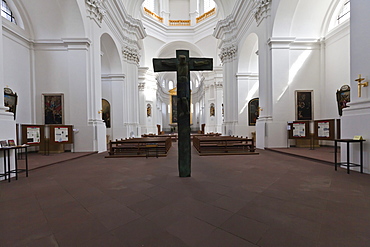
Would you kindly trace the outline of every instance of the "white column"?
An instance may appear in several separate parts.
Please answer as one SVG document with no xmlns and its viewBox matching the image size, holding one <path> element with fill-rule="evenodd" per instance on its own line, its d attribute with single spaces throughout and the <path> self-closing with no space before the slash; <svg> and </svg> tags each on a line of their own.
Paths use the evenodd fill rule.
<svg viewBox="0 0 370 247">
<path fill-rule="evenodd" d="M 351 48 L 350 52 L 351 60 L 351 96 L 351 103 L 347 104 L 351 107 L 343 109 L 341 136 L 344 139 L 351 139 L 356 135 L 360 135 L 367 140 L 364 144 L 364 172 L 370 173 L 370 101 L 370 86 L 361 88 L 361 97 L 358 97 L 358 85 L 356 79 L 361 75 L 366 81 L 370 82 L 370 73 L 369 69 L 370 65 L 370 43 L 368 42 L 370 37 L 370 31 L 367 25 L 370 21 L 369 10 L 370 12 L 370 1 L 351 1 L 351 15 L 350 24 L 351 28 L 350 39 Z M 359 145 L 353 144 L 350 149 L 351 162 L 359 163 Z M 341 148 L 342 161 L 346 161 L 346 147 Z"/>
<path fill-rule="evenodd" d="M 237 54 L 237 45 L 230 45 L 222 49 L 220 57 L 223 63 L 223 73 L 224 105 L 224 116 L 223 133 L 221 134 L 228 135 L 235 135 L 235 126 L 238 120 L 238 97 L 237 99 L 238 91 L 238 87 L 236 77 L 238 67 Z"/>
<path fill-rule="evenodd" d="M 223 84 L 220 82 L 216 82 L 216 91 L 215 98 L 216 96 L 215 102 L 216 100 L 215 107 L 215 113 L 216 123 L 215 132 L 220 133 L 222 132 L 222 126 L 223 122 L 222 113 L 223 95 Z"/>
<path fill-rule="evenodd" d="M 196 0 L 190 0 L 190 14 L 189 12 L 190 16 L 191 24 L 192 26 L 196 25 L 196 19 L 199 15 L 198 5 L 198 1 Z"/>
<path fill-rule="evenodd" d="M 272 22 L 269 7 L 266 9 L 262 7 L 261 3 L 259 3 L 256 8 L 257 12 L 256 13 L 258 17 L 256 20 L 259 26 L 259 34 L 258 32 L 259 40 L 258 49 L 259 61 L 259 105 L 261 109 L 259 117 L 256 124 L 256 147 L 262 149 L 269 146 L 269 141 L 273 139 L 269 138 L 269 134 L 274 132 L 272 126 L 273 128 L 274 123 L 272 123 L 273 102 L 272 81 L 272 52 L 270 49 L 270 39 L 272 35 Z"/>
<path fill-rule="evenodd" d="M 139 52 L 138 48 L 135 44 L 130 46 L 126 46 L 122 48 L 123 62 L 123 71 L 125 72 L 127 80 L 126 80 L 123 100 L 125 108 L 124 117 L 124 124 L 126 135 L 127 137 L 139 136 L 139 110 L 140 112 L 139 103 L 139 71 Z"/>
<path fill-rule="evenodd" d="M 104 123 L 102 119 L 102 93 L 101 70 L 101 60 L 100 37 L 95 26 L 92 26 L 92 32 L 94 39 L 90 46 L 89 55 L 90 58 L 89 63 L 89 72 L 90 70 L 88 81 L 88 124 L 91 129 L 92 126 L 93 146 L 93 150 L 100 152 L 106 151 L 106 128 Z M 82 65 L 74 64 L 73 58 L 75 57 L 71 51 L 70 56 L 70 62 L 69 66 L 71 70 L 82 75 L 82 72 L 76 71 Z M 75 99 L 76 100 L 80 99 L 77 96 Z M 74 73 L 70 72 L 71 77 Z M 84 54 L 79 54 L 77 55 L 81 56 Z M 76 78 L 72 78 L 72 80 L 76 80 Z M 83 142 L 83 139 L 80 141 Z"/>
<path fill-rule="evenodd" d="M 5 111 L 9 108 L 4 106 L 4 76 L 3 65 L 4 61 L 3 50 L 3 39 L 2 28 L 1 28 L 0 33 L 0 123 L 1 127 L 0 130 L 0 140 L 10 140 L 8 139 L 16 140 L 16 123 L 13 114 Z M 3 161 L 3 151 L 0 154 L 0 173 L 4 173 L 3 166 L 4 168 Z M 10 152 L 11 157 L 10 159 L 12 163 L 10 169 L 14 169 L 15 166 L 14 161 L 14 156 L 15 156 L 14 152 Z M 2 26 L 2 18 L 0 18 L 0 25 Z M 0 180 L 4 180 L 4 177 L 1 177 Z"/>
<path fill-rule="evenodd" d="M 163 19 L 163 23 L 166 25 L 170 24 L 169 23 L 170 16 L 169 9 L 169 0 L 161 0 L 161 2 L 160 7 L 161 7 L 160 11 L 160 15 Z"/>
</svg>

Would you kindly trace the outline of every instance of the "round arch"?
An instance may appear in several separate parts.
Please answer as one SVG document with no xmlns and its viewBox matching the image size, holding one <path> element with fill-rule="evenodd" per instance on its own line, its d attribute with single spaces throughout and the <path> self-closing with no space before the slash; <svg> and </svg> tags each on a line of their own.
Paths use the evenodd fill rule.
<svg viewBox="0 0 370 247">
<path fill-rule="evenodd" d="M 250 33 L 246 38 L 242 44 L 240 48 L 239 56 L 238 69 L 238 73 L 258 73 L 258 38 L 257 34 L 253 33 Z"/>
<path fill-rule="evenodd" d="M 272 37 L 284 37 L 307 38 L 320 37 L 324 35 L 326 31 L 325 27 L 328 27 L 322 23 L 326 23 L 331 12 L 336 4 L 342 0 L 326 0 L 318 1 L 313 4 L 311 0 L 281 0 L 277 9 L 272 32 Z"/>
<path fill-rule="evenodd" d="M 72 37 L 82 37 L 86 36 L 82 13 L 85 13 L 85 9 L 81 10 L 81 8 L 85 8 L 84 3 L 79 3 L 79 1 L 68 0 L 62 4 L 57 0 L 50 0 L 46 1 L 38 0 L 28 1 L 17 2 L 17 5 L 19 12 L 23 19 L 23 21 L 28 20 L 33 20 L 29 22 L 30 35 L 32 39 L 58 39 Z M 49 11 L 44 11 L 46 9 Z M 24 26 L 26 26 L 25 22 Z"/>
<path fill-rule="evenodd" d="M 162 46 L 158 51 L 156 56 L 164 58 L 165 57 L 174 57 L 176 53 L 176 50 L 189 50 L 189 55 L 192 56 L 203 56 L 202 52 L 201 51 L 198 47 L 191 43 L 182 41 L 173 41 L 175 42 L 168 43 Z"/>
<path fill-rule="evenodd" d="M 100 39 L 101 51 L 101 73 L 104 74 L 122 74 L 122 64 L 119 51 L 116 44 L 110 35 L 106 33 L 103 33 Z"/>
<path fill-rule="evenodd" d="M 156 57 L 163 58 L 172 58 L 176 56 L 176 50 L 189 50 L 189 56 L 192 57 L 202 57 L 203 55 L 201 51 L 198 47 L 193 44 L 187 42 L 181 41 L 176 41 L 164 45 L 161 49 L 158 50 Z M 161 72 L 157 79 L 160 82 L 164 80 L 167 81 L 172 81 L 176 84 L 177 80 L 175 72 Z M 191 88 L 195 88 L 195 86 L 196 80 L 200 81 L 201 75 L 200 77 L 200 72 L 196 71 L 192 71 L 190 74 L 190 79 L 193 84 Z"/>
</svg>

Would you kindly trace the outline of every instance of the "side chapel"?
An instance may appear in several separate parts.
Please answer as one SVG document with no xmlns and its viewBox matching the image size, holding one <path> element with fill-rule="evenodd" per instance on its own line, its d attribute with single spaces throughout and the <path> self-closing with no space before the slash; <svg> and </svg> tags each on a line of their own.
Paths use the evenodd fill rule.
<svg viewBox="0 0 370 247">
<path fill-rule="evenodd" d="M 287 147 L 287 127 L 289 122 L 300 120 L 340 119 L 340 138 L 351 138 L 361 136 L 368 141 L 364 143 L 364 172 L 370 173 L 370 87 L 360 83 L 370 80 L 370 45 L 369 41 L 370 1 L 327 0 L 98 0 L 2 0 L 0 47 L 0 86 L 5 90 L 0 95 L 0 140 L 14 140 L 21 145 L 20 126 L 26 124 L 36 125 L 61 124 L 73 126 L 73 152 L 106 151 L 108 141 L 161 131 L 170 132 L 176 130 L 176 107 L 173 103 L 176 75 L 172 72 L 154 73 L 152 59 L 174 57 L 176 50 L 189 50 L 192 57 L 213 57 L 214 65 L 212 71 L 192 71 L 190 75 L 191 101 L 191 128 L 195 133 L 204 127 L 206 132 L 217 132 L 223 135 L 250 136 L 255 133 L 257 149 Z M 339 101 L 337 93 L 342 87 L 348 93 Z M 358 146 L 353 146 L 349 152 L 358 152 Z M 14 102 L 9 95 L 18 96 Z"/>
</svg>

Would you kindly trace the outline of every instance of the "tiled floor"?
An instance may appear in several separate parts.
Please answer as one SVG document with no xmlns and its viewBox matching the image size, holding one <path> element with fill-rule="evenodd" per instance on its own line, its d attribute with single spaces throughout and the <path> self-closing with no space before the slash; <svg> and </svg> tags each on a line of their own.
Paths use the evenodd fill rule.
<svg viewBox="0 0 370 247">
<path fill-rule="evenodd" d="M 30 171 L 28 179 L 22 173 L 18 180 L 0 182 L 0 246 L 115 246 L 140 247 L 144 246 L 173 247 L 183 246 L 216 247 L 259 246 L 290 247 L 370 246 L 370 175 L 352 172 L 349 176 L 343 168 L 335 172 L 332 165 L 267 151 L 259 150 L 260 155 L 199 157 L 194 151 L 192 157 L 192 178 L 179 178 L 177 168 L 177 149 L 175 144 L 166 158 L 149 158 L 105 159 L 105 153 L 91 155 Z"/>
<path fill-rule="evenodd" d="M 334 147 L 324 146 L 320 146 L 322 147 L 317 147 L 313 149 L 307 148 L 299 148 L 295 147 L 285 148 L 272 148 L 268 149 L 268 150 L 277 152 L 287 154 L 294 156 L 308 159 L 325 163 L 332 165 L 334 162 L 335 158 L 334 154 L 335 152 Z M 340 159 L 340 148 L 338 148 L 337 154 L 338 162 Z"/>
</svg>

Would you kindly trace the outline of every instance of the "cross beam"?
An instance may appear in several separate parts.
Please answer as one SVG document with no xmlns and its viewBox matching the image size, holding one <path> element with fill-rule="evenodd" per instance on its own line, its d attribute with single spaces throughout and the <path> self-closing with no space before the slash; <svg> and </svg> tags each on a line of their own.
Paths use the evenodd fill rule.
<svg viewBox="0 0 370 247">
<path fill-rule="evenodd" d="M 177 103 L 178 143 L 178 159 L 179 177 L 191 177 L 191 149 L 190 126 L 190 71 L 196 71 L 213 70 L 213 58 L 189 58 L 189 50 L 176 50 L 176 58 L 157 59 L 153 59 L 154 72 L 162 72 L 177 71 Z"/>
</svg>

